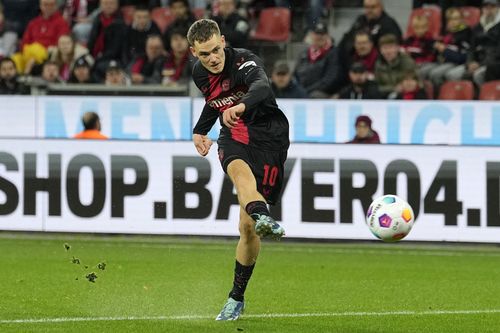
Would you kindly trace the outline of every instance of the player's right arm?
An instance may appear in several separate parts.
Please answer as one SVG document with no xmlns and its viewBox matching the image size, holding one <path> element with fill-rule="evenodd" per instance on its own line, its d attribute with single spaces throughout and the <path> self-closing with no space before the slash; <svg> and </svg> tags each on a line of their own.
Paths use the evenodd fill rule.
<svg viewBox="0 0 500 333">
<path fill-rule="evenodd" d="M 198 121 L 193 130 L 193 142 L 199 154 L 203 156 L 207 155 L 212 144 L 212 142 L 207 136 L 207 134 L 213 126 L 219 116 L 219 111 L 211 107 L 206 103 Z"/>
</svg>

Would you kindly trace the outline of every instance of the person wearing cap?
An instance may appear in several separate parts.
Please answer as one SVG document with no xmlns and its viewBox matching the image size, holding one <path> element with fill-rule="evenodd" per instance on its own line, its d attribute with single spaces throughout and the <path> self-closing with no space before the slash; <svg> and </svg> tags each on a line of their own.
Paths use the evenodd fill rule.
<svg viewBox="0 0 500 333">
<path fill-rule="evenodd" d="M 311 34 L 311 45 L 300 55 L 296 66 L 294 75 L 297 80 L 305 89 L 310 98 L 327 98 L 339 89 L 341 82 L 341 72 L 337 49 L 334 45 L 332 39 L 328 33 L 327 26 L 323 23 L 317 23 Z"/>
<path fill-rule="evenodd" d="M 372 121 L 370 117 L 365 115 L 361 115 L 356 118 L 355 125 L 356 134 L 354 138 L 346 143 L 363 144 L 381 144 L 380 139 L 378 134 L 372 127 Z"/>
<path fill-rule="evenodd" d="M 74 65 L 72 69 L 70 77 L 67 83 L 80 84 L 87 84 L 96 83 L 93 79 L 91 71 L 93 63 L 93 58 L 88 54 L 81 57 L 76 60 Z"/>
<path fill-rule="evenodd" d="M 334 98 L 345 99 L 378 99 L 383 98 L 378 88 L 377 83 L 368 79 L 369 72 L 367 70 L 365 65 L 361 62 L 355 62 L 350 66 L 349 74 L 350 84 L 342 89 L 338 94 L 334 95 Z"/>
<path fill-rule="evenodd" d="M 286 61 L 277 61 L 274 66 L 272 71 L 271 78 L 271 87 L 273 91 L 276 98 L 307 98 L 308 96 L 306 92 L 302 86 L 296 82 L 292 75 L 290 68 Z"/>
<path fill-rule="evenodd" d="M 121 66 L 117 61 L 113 60 L 111 61 L 110 61 L 105 74 L 105 85 L 110 86 L 126 86 L 130 85 L 130 80 L 125 74 Z"/>
<path fill-rule="evenodd" d="M 395 90 L 397 86 L 401 81 L 405 73 L 416 70 L 416 65 L 413 59 L 408 55 L 400 51 L 400 45 L 397 36 L 390 34 L 382 36 L 379 40 L 379 47 L 381 56 L 379 58 L 376 62 L 375 71 L 375 79 L 379 86 L 380 91 L 383 95 L 385 97 Z"/>
<path fill-rule="evenodd" d="M 82 118 L 82 123 L 84 130 L 73 137 L 73 138 L 78 139 L 91 139 L 104 140 L 109 138 L 100 132 L 101 130 L 101 124 L 100 119 L 98 114 L 94 112 L 85 112 Z"/>
<path fill-rule="evenodd" d="M 353 46 L 354 36 L 357 31 L 364 30 L 369 32 L 372 40 L 375 45 L 378 45 L 378 41 L 380 37 L 387 34 L 394 34 L 400 43 L 402 36 L 401 30 L 395 19 L 387 14 L 384 9 L 384 5 L 382 0 L 364 0 L 363 3 L 364 13 L 358 17 L 349 30 L 343 37 L 339 45 L 340 53 L 341 58 L 349 57 L 349 53 Z M 346 63 L 344 60 L 342 63 Z"/>
<path fill-rule="evenodd" d="M 458 80 L 467 79 L 471 80 L 478 86 L 485 82 L 485 77 L 487 65 L 495 62 L 495 49 L 500 43 L 500 11 L 498 7 L 499 0 L 484 0 L 481 9 L 481 15 L 479 23 L 472 28 L 471 46 L 467 56 L 467 60 L 465 64 L 458 66 L 446 73 L 446 80 Z"/>
</svg>

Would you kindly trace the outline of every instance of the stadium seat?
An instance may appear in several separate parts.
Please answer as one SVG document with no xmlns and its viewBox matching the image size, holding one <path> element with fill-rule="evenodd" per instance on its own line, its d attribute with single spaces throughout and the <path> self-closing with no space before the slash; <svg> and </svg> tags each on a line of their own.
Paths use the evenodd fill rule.
<svg viewBox="0 0 500 333">
<path fill-rule="evenodd" d="M 434 87 L 431 81 L 429 80 L 424 80 L 423 83 L 423 87 L 426 93 L 428 99 L 432 100 L 433 98 L 434 100 Z"/>
<path fill-rule="evenodd" d="M 290 10 L 288 8 L 278 7 L 273 7 L 269 8 L 266 8 L 261 11 L 255 32 L 251 36 L 251 40 L 274 42 L 284 42 L 288 41 L 290 36 L 291 16 Z"/>
<path fill-rule="evenodd" d="M 441 87 L 439 95 L 439 100 L 472 100 L 474 97 L 474 87 L 471 81 L 461 80 L 463 81 L 448 81 L 444 83 Z"/>
<path fill-rule="evenodd" d="M 125 24 L 130 25 L 131 25 L 133 21 L 133 17 L 135 9 L 135 6 L 130 5 L 126 5 L 121 7 L 121 11 Z"/>
<path fill-rule="evenodd" d="M 411 13 L 408 21 L 408 25 L 406 35 L 407 37 L 413 35 L 413 30 L 411 24 L 413 17 L 425 15 L 424 16 L 428 17 L 429 23 L 429 30 L 434 38 L 440 37 L 442 23 L 441 20 L 441 9 L 436 6 L 428 6 L 430 7 L 419 8 L 413 9 Z"/>
<path fill-rule="evenodd" d="M 463 7 L 459 7 L 459 9 L 462 14 L 464 21 L 469 27 L 473 27 L 479 23 L 480 18 L 481 14 L 481 10 L 477 7 L 469 6 L 465 6 Z"/>
<path fill-rule="evenodd" d="M 491 81 L 484 83 L 481 87 L 479 99 L 482 100 L 500 100 L 500 80 L 495 80 L 497 81 Z"/>
<path fill-rule="evenodd" d="M 168 26 L 175 20 L 175 18 L 168 7 L 158 7 L 153 9 L 151 15 L 152 15 L 152 19 L 158 26 L 161 32 L 163 33 Z"/>
</svg>

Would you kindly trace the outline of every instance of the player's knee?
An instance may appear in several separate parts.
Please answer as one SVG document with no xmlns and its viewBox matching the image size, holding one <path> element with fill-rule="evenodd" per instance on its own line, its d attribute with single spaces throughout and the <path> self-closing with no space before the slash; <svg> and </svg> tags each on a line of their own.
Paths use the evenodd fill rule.
<svg viewBox="0 0 500 333">
<path fill-rule="evenodd" d="M 250 219 L 244 219 L 239 223 L 239 228 L 240 236 L 245 238 L 249 238 L 256 237 L 255 229 L 254 225 L 254 221 Z"/>
</svg>

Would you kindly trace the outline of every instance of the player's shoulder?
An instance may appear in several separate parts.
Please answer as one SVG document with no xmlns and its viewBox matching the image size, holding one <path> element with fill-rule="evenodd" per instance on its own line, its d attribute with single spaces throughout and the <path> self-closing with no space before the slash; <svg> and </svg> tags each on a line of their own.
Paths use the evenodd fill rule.
<svg viewBox="0 0 500 333">
<path fill-rule="evenodd" d="M 253 66 L 262 67 L 263 63 L 261 59 L 256 55 L 254 53 L 247 49 L 239 48 L 234 48 L 233 50 L 234 54 L 233 59 L 234 59 L 233 63 L 233 67 L 234 67 L 238 70 L 240 70 L 248 66 Z"/>
</svg>

